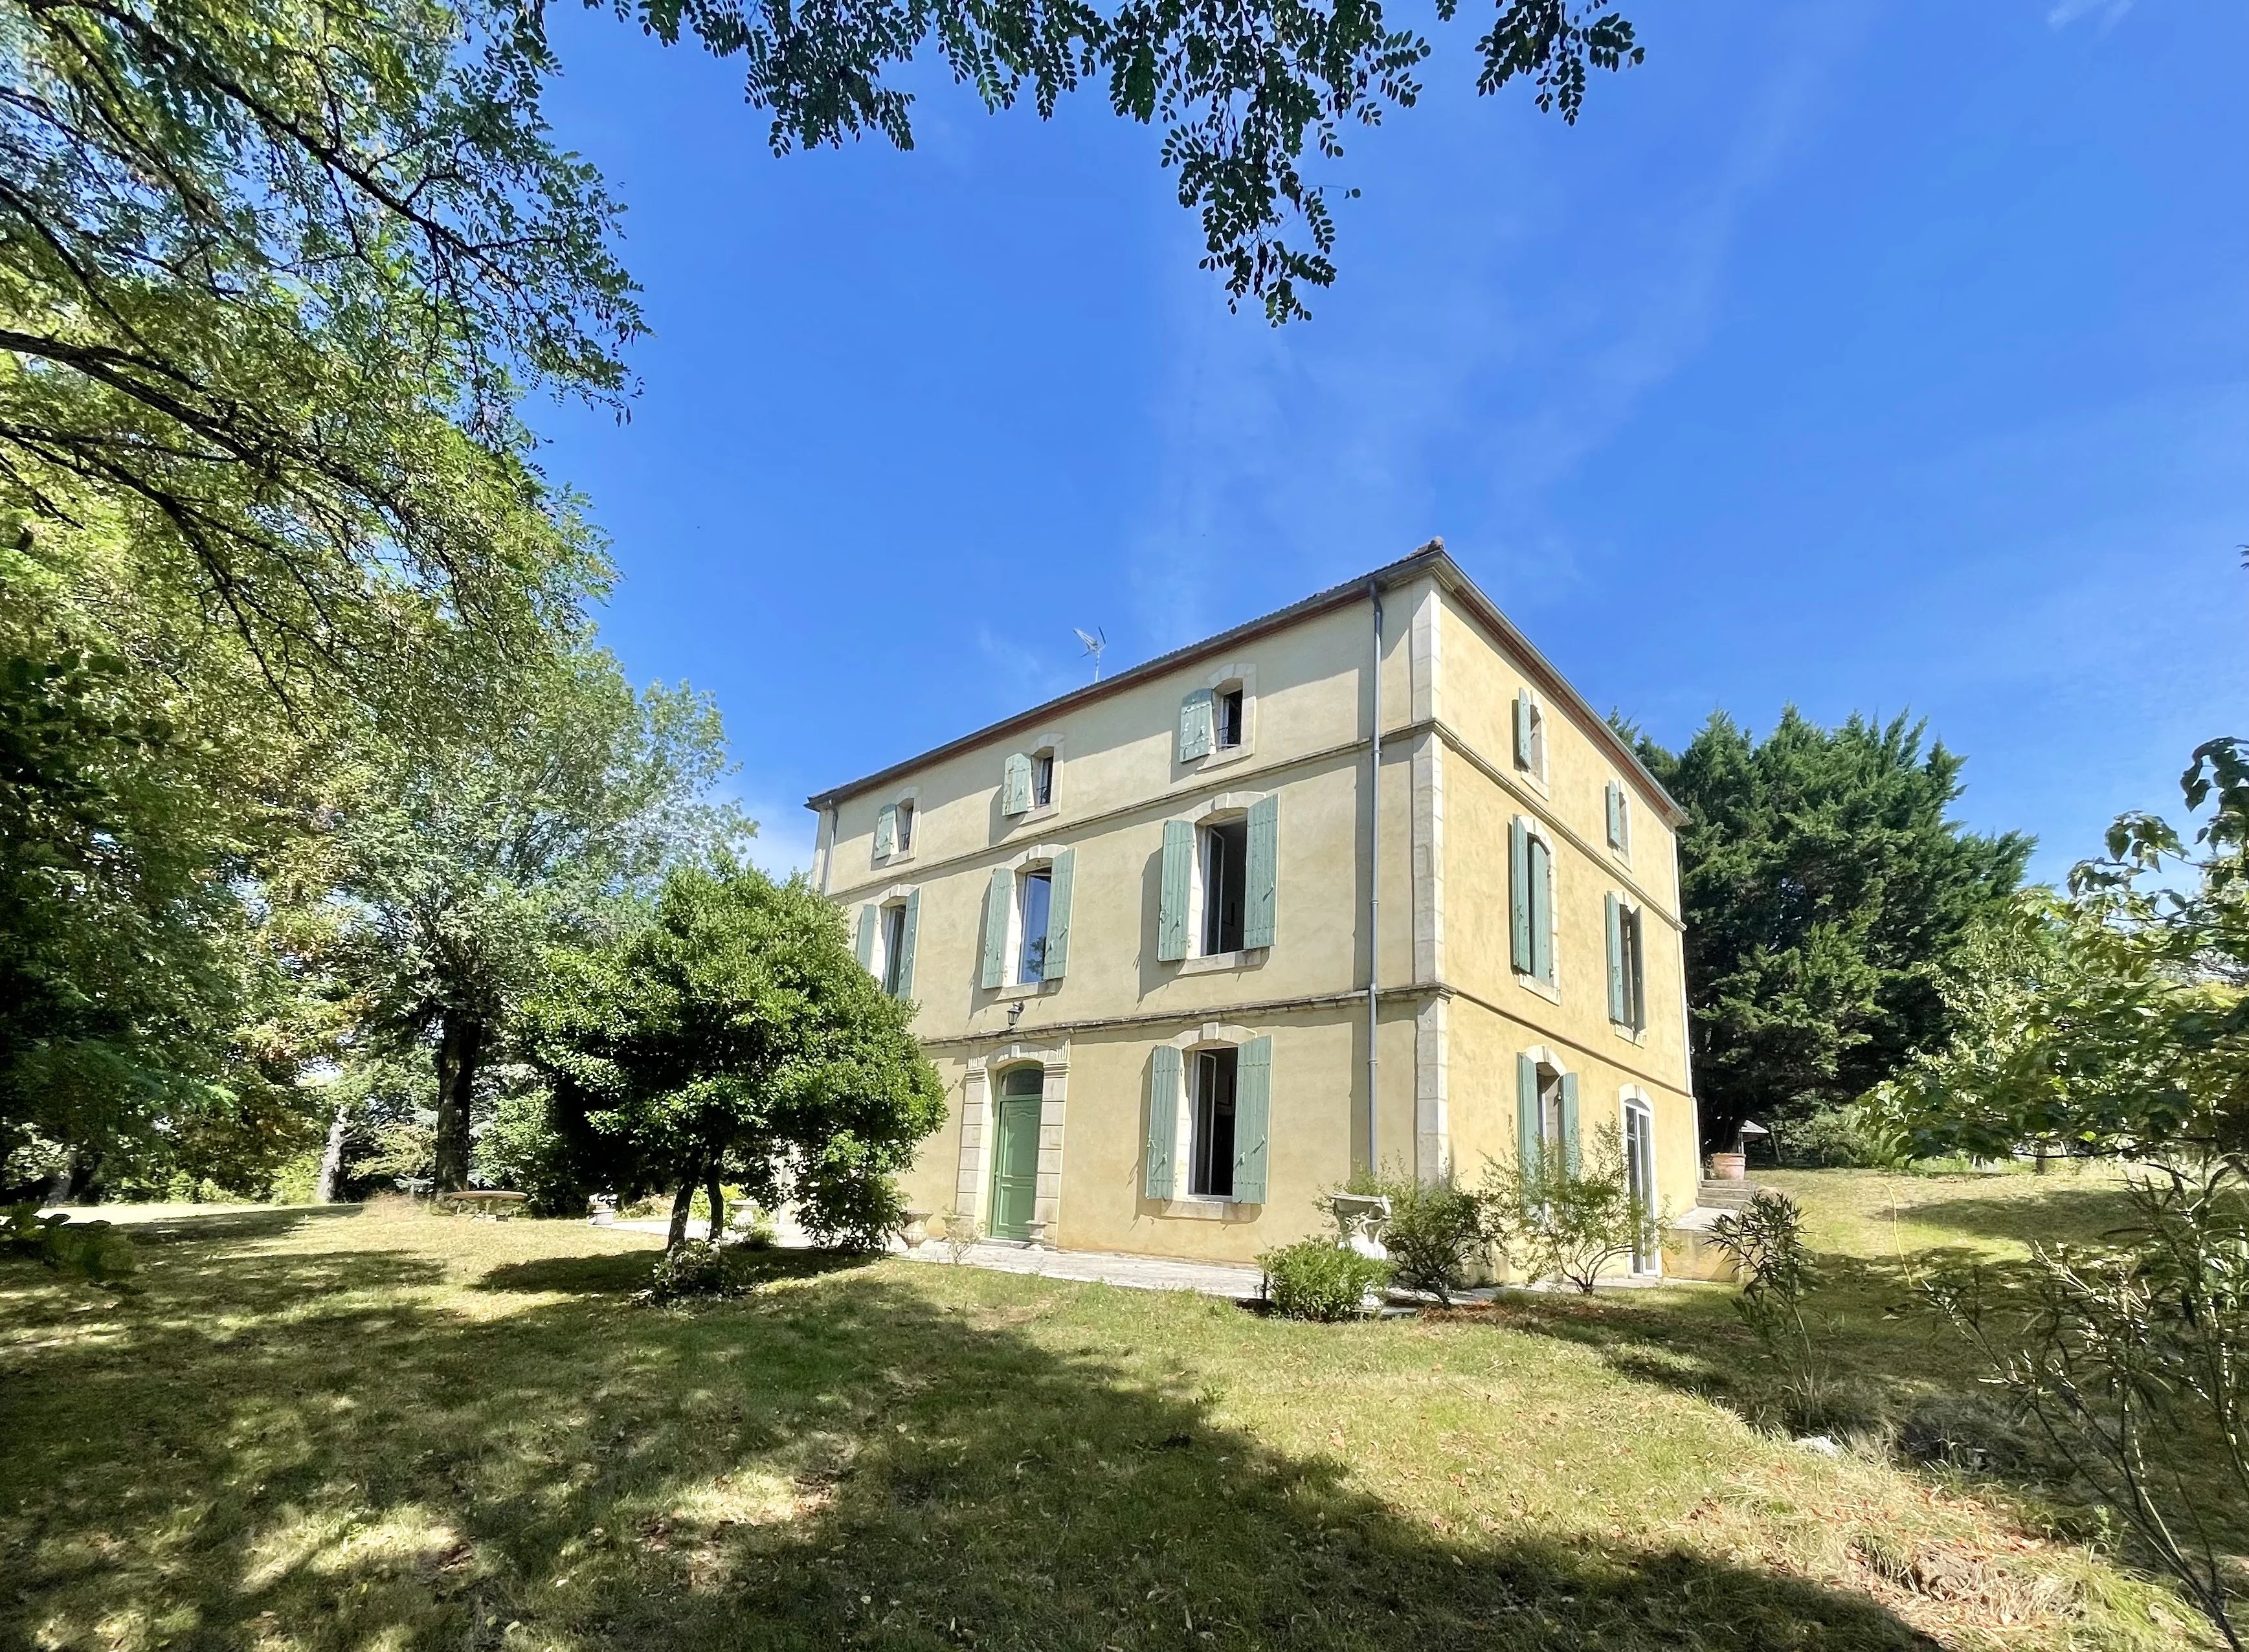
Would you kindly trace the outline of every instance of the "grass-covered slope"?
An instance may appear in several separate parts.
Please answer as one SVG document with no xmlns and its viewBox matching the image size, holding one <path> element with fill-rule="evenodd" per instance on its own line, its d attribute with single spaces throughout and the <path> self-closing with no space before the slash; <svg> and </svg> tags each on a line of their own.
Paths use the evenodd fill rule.
<svg viewBox="0 0 2249 1652">
<path fill-rule="evenodd" d="M 2188 1644 L 2184 1610 L 1977 1483 L 1850 1455 L 1826 1459 L 1747 1424 L 1757 1383 L 1718 1290 L 1621 1293 L 1589 1305 L 1555 1298 L 1432 1321 L 1326 1328 L 1262 1319 L 1227 1304 L 892 1261 L 842 1267 L 785 1256 L 756 1296 L 688 1312 L 635 1306 L 653 1242 L 575 1224 L 477 1222 L 381 1208 L 178 1218 L 146 1228 L 141 1295 L 127 1298 L 0 1263 L 0 1646 L 298 1648 L 1105 1648 L 1864 1649 L 1928 1645 L 2125 1649 Z M 2019 1212 L 2013 1182 L 1949 1184 L 1919 1212 L 1931 1233 L 2001 1245 Z M 1901 1394 L 1932 1379 L 1919 1330 L 1881 1318 L 1871 1272 L 1855 1358 Z M 1827 1242 L 1872 1245 L 1871 1204 L 1804 1182 Z"/>
</svg>

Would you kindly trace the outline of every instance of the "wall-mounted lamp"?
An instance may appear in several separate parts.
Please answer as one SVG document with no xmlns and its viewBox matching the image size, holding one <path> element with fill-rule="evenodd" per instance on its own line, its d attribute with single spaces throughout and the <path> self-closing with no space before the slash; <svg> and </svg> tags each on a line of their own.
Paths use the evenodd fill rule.
<svg viewBox="0 0 2249 1652">
<path fill-rule="evenodd" d="M 1008 1019 L 1008 1024 L 1010 1030 L 1014 1030 L 1019 1022 L 1026 1006 L 1023 1001 L 1019 1000 L 1010 1006 Z"/>
</svg>

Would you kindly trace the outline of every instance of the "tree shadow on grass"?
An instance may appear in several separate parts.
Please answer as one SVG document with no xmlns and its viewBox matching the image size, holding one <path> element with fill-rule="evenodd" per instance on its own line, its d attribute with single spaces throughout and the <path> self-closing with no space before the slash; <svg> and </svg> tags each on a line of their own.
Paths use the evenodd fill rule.
<svg viewBox="0 0 2249 1652">
<path fill-rule="evenodd" d="M 1914 1206 L 1910 1214 L 1914 1221 L 1983 1238 L 2011 1241 L 2025 1244 L 2085 1244 L 2099 1242 L 2130 1221 L 2133 1214 L 2129 1195 L 2114 1185 L 2072 1186 L 2065 1182 L 2042 1189 L 2038 1198 L 1949 1200 Z"/>
<path fill-rule="evenodd" d="M 1557 1542 L 1518 1525 L 1482 1536 L 1442 1536 L 1358 1490 L 1339 1460 L 1290 1457 L 1214 1421 L 1208 1395 L 1026 1326 L 1052 1306 L 1016 1286 L 915 1280 L 900 1269 L 778 1276 L 756 1297 L 677 1314 L 619 1302 L 602 1256 L 568 1301 L 530 1303 L 520 1281 L 466 1296 L 492 1318 L 370 1294 L 423 1274 L 396 1253 L 235 1257 L 223 1272 L 169 1278 L 129 1338 L 38 1341 L 0 1355 L 0 1435 L 12 1443 L 0 1506 L 0 1638 L 69 1647 L 127 1639 L 189 1645 L 834 1649 L 1427 1648 L 1564 1649 L 1897 1648 L 1932 1644 L 1868 1600 L 1683 1552 Z"/>
<path fill-rule="evenodd" d="M 494 1266 L 478 1283 L 477 1289 L 496 1292 L 561 1293 L 578 1295 L 628 1295 L 648 1288 L 663 1252 L 651 1249 L 607 1255 L 549 1257 Z M 735 1259 L 744 1287 L 753 1290 L 780 1280 L 815 1278 L 870 1266 L 883 1259 L 876 1254 L 779 1248 L 758 1250 L 735 1249 L 727 1253 Z"/>
</svg>

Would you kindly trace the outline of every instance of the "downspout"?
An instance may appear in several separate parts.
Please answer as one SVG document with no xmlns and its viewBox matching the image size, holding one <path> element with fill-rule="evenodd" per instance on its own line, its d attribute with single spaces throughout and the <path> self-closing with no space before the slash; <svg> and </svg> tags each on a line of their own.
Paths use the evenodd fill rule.
<svg viewBox="0 0 2249 1652">
<path fill-rule="evenodd" d="M 1382 691 L 1383 610 L 1379 583 L 1371 580 L 1367 588 L 1372 609 L 1372 718 L 1369 784 L 1370 807 L 1367 926 L 1369 953 L 1366 990 L 1368 1116 L 1366 1142 L 1369 1176 L 1379 1175 L 1378 1151 L 1378 1021 L 1379 871 L 1379 771 L 1382 745 Z"/>
</svg>

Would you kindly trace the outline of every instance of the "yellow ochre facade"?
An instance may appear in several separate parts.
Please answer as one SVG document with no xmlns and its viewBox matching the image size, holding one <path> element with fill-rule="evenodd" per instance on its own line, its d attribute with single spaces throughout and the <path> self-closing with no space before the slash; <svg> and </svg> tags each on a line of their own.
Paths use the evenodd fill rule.
<svg viewBox="0 0 2249 1652">
<path fill-rule="evenodd" d="M 1487 1159 L 1614 1126 L 1658 1208 L 1675 1218 L 1694 1207 L 1700 1166 L 1688 1055 L 1675 838 L 1680 811 L 1612 731 L 1435 544 L 1390 566 L 809 801 L 820 817 L 814 878 L 845 910 L 866 966 L 918 1008 L 915 1029 L 946 1084 L 951 1114 L 904 1181 L 910 1206 L 973 1213 L 994 1235 L 1065 1248 L 1236 1262 L 1327 1225 L 1315 1201 L 1365 1164 L 1475 1181 Z"/>
</svg>

